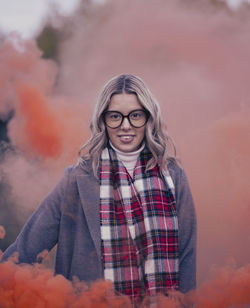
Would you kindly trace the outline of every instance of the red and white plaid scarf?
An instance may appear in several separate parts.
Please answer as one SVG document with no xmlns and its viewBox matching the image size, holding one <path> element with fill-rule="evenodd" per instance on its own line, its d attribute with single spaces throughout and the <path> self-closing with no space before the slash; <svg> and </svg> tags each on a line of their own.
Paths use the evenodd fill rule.
<svg viewBox="0 0 250 308">
<path fill-rule="evenodd" d="M 169 290 L 178 290 L 179 280 L 178 235 L 178 223 L 174 195 L 168 183 L 172 181 L 169 174 L 162 177 L 158 165 L 151 170 L 145 171 L 147 163 L 152 156 L 146 147 L 141 153 L 136 164 L 132 179 L 122 162 L 118 160 L 115 151 L 109 147 L 104 149 L 101 156 L 100 173 L 100 212 L 102 252 L 104 265 L 104 278 L 112 280 L 116 291 L 129 296 L 135 305 L 141 301 L 145 295 L 154 296 L 158 293 L 167 294 Z"/>
</svg>

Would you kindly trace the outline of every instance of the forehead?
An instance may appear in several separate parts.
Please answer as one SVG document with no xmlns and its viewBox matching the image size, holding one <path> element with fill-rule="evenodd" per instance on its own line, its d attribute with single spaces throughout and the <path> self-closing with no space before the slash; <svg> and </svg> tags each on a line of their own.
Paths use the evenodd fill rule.
<svg viewBox="0 0 250 308">
<path fill-rule="evenodd" d="M 137 96 L 134 94 L 129 94 L 123 93 L 121 94 L 116 94 L 112 96 L 110 103 L 107 110 L 112 110 L 119 111 L 125 114 L 133 110 L 142 108 L 142 106 L 139 102 Z"/>
</svg>

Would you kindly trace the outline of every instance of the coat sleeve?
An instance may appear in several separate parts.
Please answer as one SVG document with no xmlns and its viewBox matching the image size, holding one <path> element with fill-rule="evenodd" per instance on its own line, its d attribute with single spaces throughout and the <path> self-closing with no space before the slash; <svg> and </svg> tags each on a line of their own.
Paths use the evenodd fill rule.
<svg viewBox="0 0 250 308">
<path fill-rule="evenodd" d="M 185 293 L 196 288 L 196 237 L 197 229 L 196 218 L 196 214 L 193 200 L 188 181 L 184 170 L 176 165 L 173 166 L 168 169 L 173 180 L 175 185 L 175 190 L 176 204 L 178 219 L 178 223 L 179 231 L 178 229 L 179 243 L 179 263 L 180 285 L 180 291 Z"/>
<path fill-rule="evenodd" d="M 26 223 L 14 243 L 7 248 L 2 257 L 1 262 L 5 261 L 14 254 L 18 254 L 18 263 L 33 263 L 39 261 L 37 258 L 38 254 L 45 250 L 51 250 L 57 242 L 58 238 L 60 222 L 61 213 L 60 209 L 64 196 L 68 180 L 69 168 L 66 168 L 64 175 L 51 192 L 44 200 Z"/>
</svg>

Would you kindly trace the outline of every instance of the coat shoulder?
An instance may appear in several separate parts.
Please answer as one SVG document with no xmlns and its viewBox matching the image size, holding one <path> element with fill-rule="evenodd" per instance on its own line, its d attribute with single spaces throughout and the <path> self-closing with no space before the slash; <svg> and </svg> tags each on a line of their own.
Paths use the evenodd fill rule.
<svg viewBox="0 0 250 308">
<path fill-rule="evenodd" d="M 69 166 L 65 168 L 65 174 L 71 178 L 72 179 L 78 177 L 76 176 L 91 175 L 93 174 L 92 168 L 91 161 L 87 161 L 83 164 L 76 164 Z"/>
<path fill-rule="evenodd" d="M 169 159 L 171 160 L 168 160 L 167 164 L 167 168 L 170 174 L 170 175 L 174 181 L 176 183 L 178 179 L 184 171 L 182 167 L 179 162 L 174 159 Z"/>
</svg>

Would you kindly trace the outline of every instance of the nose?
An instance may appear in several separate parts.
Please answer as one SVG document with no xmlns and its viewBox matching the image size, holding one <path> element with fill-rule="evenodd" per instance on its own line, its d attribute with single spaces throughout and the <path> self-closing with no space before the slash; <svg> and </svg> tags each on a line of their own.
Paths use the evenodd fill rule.
<svg viewBox="0 0 250 308">
<path fill-rule="evenodd" d="M 131 126 L 127 117 L 124 117 L 123 121 L 121 125 L 121 128 L 127 130 L 131 128 Z"/>
</svg>

